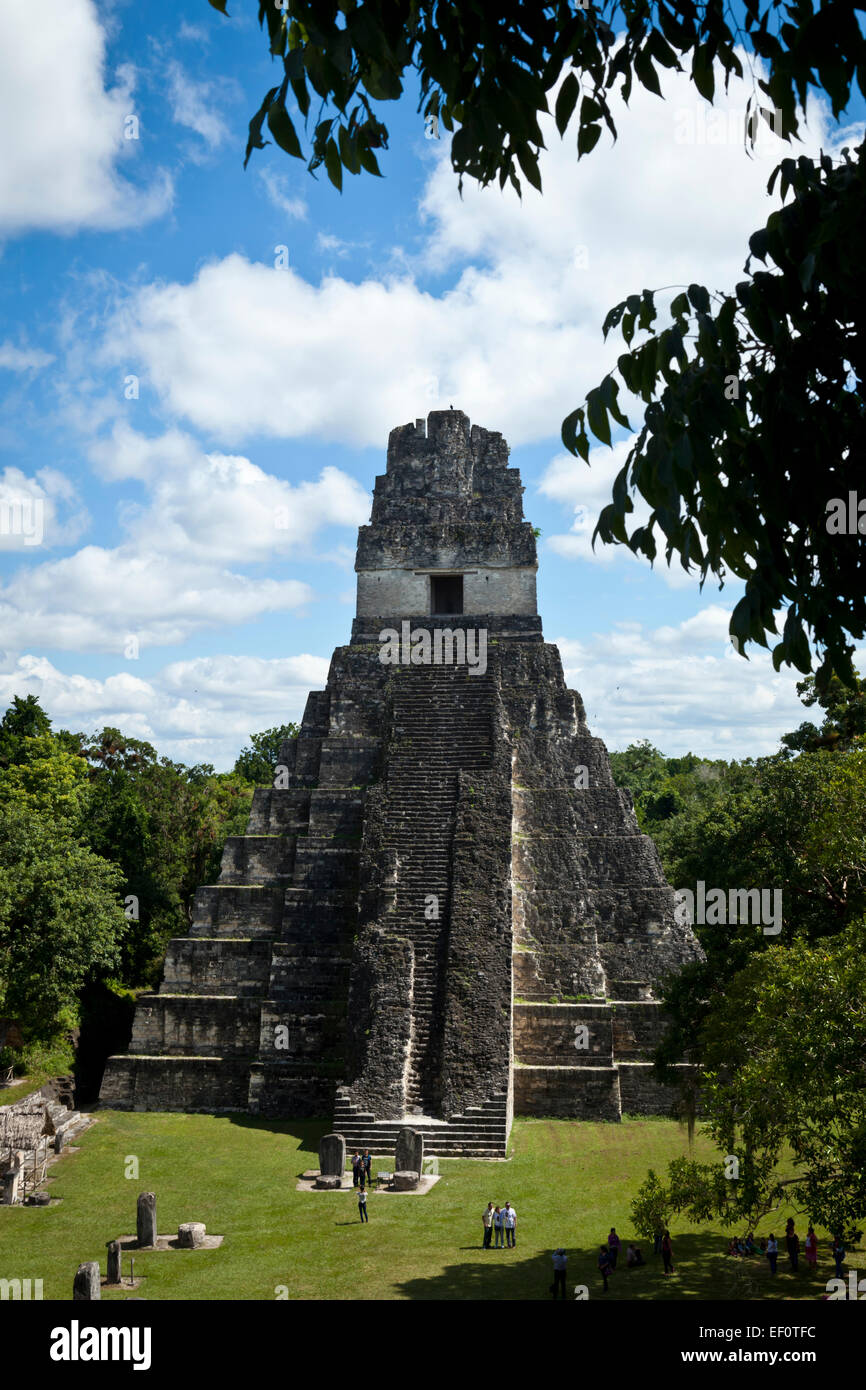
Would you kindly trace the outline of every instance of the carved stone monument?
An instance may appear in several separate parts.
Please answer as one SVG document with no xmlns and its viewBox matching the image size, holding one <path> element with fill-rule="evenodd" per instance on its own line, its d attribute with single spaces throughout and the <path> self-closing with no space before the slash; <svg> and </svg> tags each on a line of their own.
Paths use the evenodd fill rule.
<svg viewBox="0 0 866 1390">
<path fill-rule="evenodd" d="M 139 1194 L 137 1205 L 137 1238 L 139 1247 L 154 1247 L 157 1243 L 157 1227 L 156 1194 L 149 1192 Z"/>
<path fill-rule="evenodd" d="M 92 1301 L 101 1299 L 101 1286 L 100 1267 L 97 1261 L 83 1263 L 79 1266 L 74 1279 L 73 1290 L 73 1301 Z"/>
<path fill-rule="evenodd" d="M 423 1169 L 424 1145 L 424 1134 L 418 1131 L 407 1127 L 400 1130 L 397 1137 L 395 1152 L 395 1170 L 400 1171 L 408 1171 L 420 1174 Z"/>
<path fill-rule="evenodd" d="M 341 1187 L 346 1160 L 346 1140 L 341 1134 L 333 1133 L 324 1136 L 320 1141 L 319 1151 L 320 1174 L 314 1183 L 317 1188 L 335 1189 Z"/>
<path fill-rule="evenodd" d="M 110 1285 L 116 1285 L 122 1283 L 122 1268 L 121 1264 L 122 1248 L 119 1240 L 114 1240 L 107 1243 L 107 1265 L 106 1282 Z"/>
</svg>

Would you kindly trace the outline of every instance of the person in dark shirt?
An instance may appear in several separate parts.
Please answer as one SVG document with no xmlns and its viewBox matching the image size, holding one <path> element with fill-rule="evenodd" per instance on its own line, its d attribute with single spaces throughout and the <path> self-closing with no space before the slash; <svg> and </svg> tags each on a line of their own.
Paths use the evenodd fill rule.
<svg viewBox="0 0 866 1390">
<path fill-rule="evenodd" d="M 559 1248 L 553 1252 L 554 1281 L 552 1287 L 553 1298 L 556 1299 L 561 1289 L 563 1301 L 566 1297 L 566 1277 L 567 1255 L 564 1249 Z"/>
<path fill-rule="evenodd" d="M 795 1231 L 795 1223 L 793 1218 L 788 1218 L 786 1225 L 786 1231 L 785 1242 L 790 1264 L 791 1271 L 796 1272 L 798 1268 L 798 1260 L 800 1244 L 799 1239 Z"/>
</svg>

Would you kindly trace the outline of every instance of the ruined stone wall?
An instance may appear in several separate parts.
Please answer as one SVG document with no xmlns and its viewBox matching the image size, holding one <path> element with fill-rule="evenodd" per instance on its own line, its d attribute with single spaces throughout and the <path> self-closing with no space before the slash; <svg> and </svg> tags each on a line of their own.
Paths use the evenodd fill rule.
<svg viewBox="0 0 866 1390">
<path fill-rule="evenodd" d="M 478 566 L 473 573 L 470 569 L 463 576 L 463 614 L 499 616 L 526 614 L 533 615 L 537 612 L 535 568 Z M 431 588 L 429 574 L 417 574 L 414 569 L 396 567 L 392 569 L 358 572 L 357 613 L 362 617 L 397 615 L 419 618 L 431 614 Z M 439 554 L 434 562 L 439 570 L 459 572 L 461 567 L 448 555 Z"/>
</svg>

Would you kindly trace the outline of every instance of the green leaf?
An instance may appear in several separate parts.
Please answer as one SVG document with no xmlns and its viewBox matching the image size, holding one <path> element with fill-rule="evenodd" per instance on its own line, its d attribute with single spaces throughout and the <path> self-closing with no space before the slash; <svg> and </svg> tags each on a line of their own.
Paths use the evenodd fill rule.
<svg viewBox="0 0 866 1390">
<path fill-rule="evenodd" d="M 638 50 L 635 55 L 634 62 L 635 70 L 642 85 L 654 94 L 661 97 L 661 90 L 656 71 L 646 50 Z"/>
<path fill-rule="evenodd" d="M 602 442 L 611 446 L 611 436 L 607 413 L 599 388 L 594 388 L 588 394 L 586 399 L 587 419 L 593 434 Z"/>
<path fill-rule="evenodd" d="M 337 145 L 332 136 L 327 143 L 324 154 L 324 162 L 329 179 L 338 190 L 342 192 L 342 165 Z"/>
<path fill-rule="evenodd" d="M 365 145 L 359 143 L 358 150 L 358 154 L 361 166 L 368 172 L 377 176 L 382 177 L 376 158 L 372 151 Z"/>
<path fill-rule="evenodd" d="M 515 150 L 521 170 L 530 184 L 540 192 L 542 191 L 542 185 L 537 158 L 528 144 L 522 143 L 517 145 Z"/>
<path fill-rule="evenodd" d="M 287 112 L 284 103 L 276 100 L 269 108 L 267 114 L 267 124 L 276 142 L 285 152 L 294 157 L 299 158 L 303 157 L 301 146 L 292 121 Z"/>
<path fill-rule="evenodd" d="M 566 77 L 561 86 L 557 95 L 555 106 L 555 122 L 560 135 L 564 134 L 573 113 L 580 90 L 579 82 L 575 73 L 571 71 Z"/>
<path fill-rule="evenodd" d="M 601 126 L 597 124 L 581 125 L 578 134 L 577 146 L 579 158 L 593 150 L 601 135 Z"/>
<path fill-rule="evenodd" d="M 804 293 L 808 292 L 812 282 L 816 264 L 816 256 L 814 252 L 810 252 L 801 263 L 799 271 L 799 280 Z"/>
<path fill-rule="evenodd" d="M 578 454 L 585 462 L 589 462 L 589 442 L 585 432 L 583 407 L 579 407 L 570 413 L 563 422 L 561 429 L 561 436 L 564 445 L 569 452 Z"/>
<path fill-rule="evenodd" d="M 712 102 L 714 95 L 714 76 L 713 63 L 706 44 L 702 44 L 695 49 L 692 66 L 692 77 L 699 92 L 707 101 Z"/>
<path fill-rule="evenodd" d="M 351 174 L 356 175 L 360 172 L 361 165 L 355 140 L 349 135 L 345 128 L 341 125 L 338 130 L 338 138 L 341 161 Z"/>
<path fill-rule="evenodd" d="M 274 87 L 267 94 L 261 106 L 249 123 L 249 133 L 243 168 L 246 169 L 252 152 L 254 148 L 260 149 L 270 142 L 262 141 L 261 134 L 262 126 L 267 112 L 279 89 Z"/>
<path fill-rule="evenodd" d="M 226 8 L 227 0 L 208 0 L 212 7 L 227 17 L 230 17 Z"/>
</svg>

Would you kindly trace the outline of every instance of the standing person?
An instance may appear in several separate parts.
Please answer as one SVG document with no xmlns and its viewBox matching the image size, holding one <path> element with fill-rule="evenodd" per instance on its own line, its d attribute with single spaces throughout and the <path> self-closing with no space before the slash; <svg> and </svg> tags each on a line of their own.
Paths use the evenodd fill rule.
<svg viewBox="0 0 866 1390">
<path fill-rule="evenodd" d="M 494 1248 L 499 1248 L 504 1245 L 503 1232 L 503 1220 L 501 1208 L 497 1205 L 494 1209 L 493 1218 L 493 1223 L 495 1238 L 495 1243 Z"/>
<path fill-rule="evenodd" d="M 770 1268 L 771 1275 L 775 1275 L 778 1256 L 778 1243 L 773 1233 L 768 1236 L 767 1242 L 766 1253 Z"/>
<path fill-rule="evenodd" d="M 355 1150 L 352 1156 L 351 1164 L 353 1179 L 353 1187 L 357 1188 L 359 1184 L 359 1173 L 361 1162 L 359 1151 Z"/>
<path fill-rule="evenodd" d="M 846 1252 L 843 1240 L 841 1236 L 838 1235 L 834 1237 L 832 1248 L 832 1253 L 835 1264 L 835 1273 L 837 1278 L 843 1279 L 843 1270 L 842 1266 Z"/>
<path fill-rule="evenodd" d="M 672 1261 L 672 1243 L 669 1231 L 666 1229 L 663 1234 L 661 1247 L 661 1251 L 664 1263 L 664 1275 L 675 1274 L 675 1270 Z"/>
<path fill-rule="evenodd" d="M 603 1280 L 603 1291 L 608 1293 L 608 1278 L 612 1271 L 609 1246 L 605 1244 L 600 1247 L 597 1263 L 601 1275 Z"/>
<path fill-rule="evenodd" d="M 610 1254 L 610 1263 L 613 1270 L 616 1268 L 618 1254 L 621 1242 L 614 1228 L 611 1228 L 608 1238 L 608 1246 Z"/>
<path fill-rule="evenodd" d="M 358 1196 L 359 1215 L 362 1223 L 369 1221 L 367 1206 L 367 1193 L 364 1185 L 362 1184 L 359 1191 Z"/>
<path fill-rule="evenodd" d="M 817 1238 L 812 1225 L 809 1225 L 805 1245 L 805 1254 L 806 1260 L 811 1272 L 815 1274 L 817 1267 Z"/>
<path fill-rule="evenodd" d="M 554 1281 L 552 1287 L 553 1299 L 557 1298 L 558 1291 L 561 1290 L 563 1301 L 566 1297 L 566 1278 L 567 1254 L 561 1247 L 553 1252 Z"/>
<path fill-rule="evenodd" d="M 505 1235 L 505 1240 L 508 1247 L 513 1248 L 516 1244 L 516 1210 L 511 1206 L 510 1202 L 506 1201 L 503 1213 L 503 1227 Z"/>
<path fill-rule="evenodd" d="M 786 1245 L 791 1271 L 795 1273 L 798 1269 L 798 1262 L 800 1242 L 794 1228 L 794 1222 L 793 1218 L 789 1218 L 786 1230 Z"/>
<path fill-rule="evenodd" d="M 653 1247 L 653 1252 L 656 1256 L 661 1253 L 661 1244 L 663 1236 L 663 1230 L 659 1228 L 655 1232 Z"/>
<path fill-rule="evenodd" d="M 363 1167 L 366 1176 L 366 1180 L 369 1184 L 371 1180 L 372 1156 L 369 1150 L 365 1150 L 362 1161 Z"/>
<path fill-rule="evenodd" d="M 490 1201 L 482 1216 L 483 1228 L 483 1249 L 489 1249 L 491 1245 L 492 1234 L 493 1230 L 493 1203 Z"/>
</svg>

